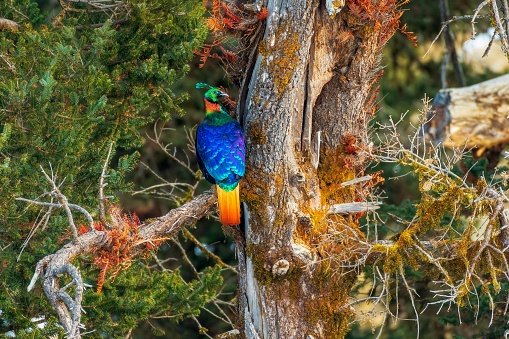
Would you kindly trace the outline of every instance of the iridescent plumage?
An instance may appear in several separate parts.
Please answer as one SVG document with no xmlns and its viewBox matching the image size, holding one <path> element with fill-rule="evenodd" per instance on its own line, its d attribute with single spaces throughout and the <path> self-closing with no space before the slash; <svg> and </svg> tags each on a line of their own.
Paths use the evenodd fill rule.
<svg viewBox="0 0 509 339">
<path fill-rule="evenodd" d="M 196 132 L 196 153 L 199 166 L 205 177 L 208 181 L 218 186 L 219 212 L 220 219 L 223 224 L 234 225 L 240 223 L 240 204 L 238 188 L 238 183 L 245 173 L 245 139 L 239 123 L 231 117 L 221 103 L 221 98 L 228 95 L 218 89 L 202 83 L 198 83 L 195 88 L 208 88 L 204 98 L 206 113 L 204 120 L 198 126 Z"/>
</svg>

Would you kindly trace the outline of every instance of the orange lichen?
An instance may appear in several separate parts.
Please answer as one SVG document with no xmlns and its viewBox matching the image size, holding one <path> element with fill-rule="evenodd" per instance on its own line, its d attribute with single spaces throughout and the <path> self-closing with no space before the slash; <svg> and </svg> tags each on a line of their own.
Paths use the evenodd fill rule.
<svg viewBox="0 0 509 339">
<path fill-rule="evenodd" d="M 359 147 L 357 144 L 357 139 L 355 135 L 351 134 L 344 134 L 342 138 L 342 142 L 344 149 L 345 153 L 350 154 L 354 154 L 358 152 L 359 151 Z"/>
<path fill-rule="evenodd" d="M 260 11 L 256 14 L 256 16 L 259 21 L 263 21 L 264 20 L 268 17 L 269 13 L 267 8 L 266 7 L 262 7 Z"/>
<path fill-rule="evenodd" d="M 227 49 L 223 46 L 227 36 L 239 36 L 242 41 L 242 36 L 249 36 L 254 34 L 261 21 L 265 20 L 268 16 L 268 10 L 264 7 L 259 11 L 254 11 L 249 9 L 244 6 L 234 4 L 230 2 L 219 0 L 204 0 L 204 6 L 210 5 L 210 17 L 206 19 L 206 24 L 212 34 L 213 42 L 206 44 L 199 50 L 194 53 L 200 57 L 200 62 L 199 67 L 202 68 L 209 58 L 220 60 L 224 64 L 229 65 L 237 61 L 238 57 L 236 51 Z"/>
<path fill-rule="evenodd" d="M 122 214 L 119 209 L 113 208 L 109 214 L 112 218 L 112 229 L 106 231 L 108 240 L 108 245 L 104 247 L 98 252 L 93 261 L 100 271 L 98 276 L 97 285 L 97 293 L 101 292 L 105 282 L 107 273 L 112 270 L 109 276 L 113 279 L 118 275 L 121 270 L 126 269 L 131 265 L 134 253 L 133 249 L 139 240 L 139 228 L 140 222 L 138 218 L 135 214 Z"/>
<path fill-rule="evenodd" d="M 78 227 L 78 234 L 81 235 L 82 235 L 90 231 L 89 227 L 83 224 L 80 224 Z"/>
<path fill-rule="evenodd" d="M 361 0 L 348 0 L 347 5 L 352 14 L 361 20 L 367 23 L 371 23 L 373 29 L 378 35 L 378 45 L 381 49 L 392 36 L 398 30 L 407 36 L 415 45 L 416 39 L 412 32 L 407 31 L 406 25 L 401 25 L 400 19 L 403 14 L 401 7 L 409 2 L 409 0 L 387 0 L 383 1 Z"/>
</svg>

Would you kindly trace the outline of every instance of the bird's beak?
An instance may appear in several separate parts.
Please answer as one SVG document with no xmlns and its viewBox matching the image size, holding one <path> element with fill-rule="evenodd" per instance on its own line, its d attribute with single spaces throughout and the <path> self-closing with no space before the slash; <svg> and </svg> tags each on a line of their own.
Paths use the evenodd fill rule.
<svg viewBox="0 0 509 339">
<path fill-rule="evenodd" d="M 229 95 L 223 92 L 220 92 L 222 93 L 218 95 L 218 101 L 223 104 L 228 102 Z"/>
</svg>

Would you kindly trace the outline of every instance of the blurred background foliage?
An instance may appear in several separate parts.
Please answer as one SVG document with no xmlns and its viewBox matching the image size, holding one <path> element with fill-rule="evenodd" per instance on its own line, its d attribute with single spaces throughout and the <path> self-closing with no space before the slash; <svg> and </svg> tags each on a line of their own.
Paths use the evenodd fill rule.
<svg viewBox="0 0 509 339">
<path fill-rule="evenodd" d="M 164 127 L 159 141 L 163 145 L 171 144 L 168 151 L 197 171 L 187 137 L 203 116 L 201 94 L 194 90 L 194 84 L 200 80 L 227 88 L 233 94 L 237 91 L 216 60 L 209 60 L 204 68 L 198 68 L 199 60 L 191 54 L 206 40 L 203 0 L 130 0 L 129 25 L 122 25 L 123 15 L 77 12 L 60 17 L 60 4 L 51 0 L 8 0 L 0 3 L 0 16 L 14 20 L 22 25 L 23 34 L 1 32 L 0 53 L 15 58 L 16 74 L 4 64 L 0 66 L 0 121 L 2 130 L 0 168 L 0 290 L 0 333 L 15 333 L 20 337 L 45 337 L 59 331 L 54 316 L 44 319 L 45 328 L 34 326 L 33 319 L 50 312 L 41 288 L 29 294 L 25 292 L 37 260 L 57 249 L 70 238 L 63 213 L 35 233 L 20 256 L 20 251 L 38 217 L 39 209 L 12 202 L 13 197 L 36 198 L 47 186 L 37 166 L 52 164 L 60 179 L 66 178 L 63 189 L 69 200 L 96 211 L 97 183 L 109 143 L 115 142 L 116 154 L 111 163 L 108 193 L 116 196 L 123 209 L 134 212 L 143 220 L 161 215 L 188 199 L 190 194 L 209 188 L 196 175 L 170 157 L 151 138 Z M 121 272 L 114 281 L 108 280 L 101 295 L 90 288 L 85 294 L 83 323 L 92 331 L 87 337 L 123 337 L 128 334 L 135 338 L 203 338 L 225 332 L 230 328 L 227 320 L 235 320 L 235 309 L 229 304 L 235 297 L 236 275 L 210 258 L 189 236 L 181 235 L 177 243 L 165 243 L 155 254 Z M 444 49 L 442 39 L 438 39 L 427 56 L 423 57 L 441 27 L 438 2 L 411 0 L 402 20 L 416 34 L 419 44 L 415 48 L 404 35 L 396 35 L 384 49 L 383 62 L 385 73 L 381 80 L 379 112 L 373 124 L 409 112 L 400 128 L 403 135 L 410 129 L 425 94 L 432 98 L 441 87 L 440 70 Z M 381 188 L 386 198 L 380 215 L 386 226 L 379 231 L 388 239 L 402 229 L 396 218 L 411 219 L 415 213 L 414 202 L 419 199 L 417 181 L 399 166 L 374 164 L 373 170 L 383 170 L 386 181 Z M 506 324 L 502 321 L 487 328 L 488 306 L 484 303 L 479 324 L 474 324 L 472 311 L 464 310 L 461 325 L 455 310 L 438 314 L 430 309 L 421 315 L 421 338 L 501 337 Z M 458 22 L 451 25 L 468 84 L 473 84 L 507 71 L 507 62 L 494 45 L 487 60 L 479 58 L 488 42 L 472 43 L 469 22 Z M 228 265 L 235 265 L 233 244 L 214 219 L 199 221 L 191 234 Z M 359 307 L 359 322 L 353 325 L 349 338 L 374 338 L 381 317 L 364 318 Z M 415 321 L 387 322 L 382 338 L 407 338 L 415 336 Z M 161 182 L 157 175 L 171 183 L 177 181 L 193 185 L 174 194 L 159 190 L 145 195 L 139 191 Z M 450 0 L 451 15 L 471 14 L 478 4 L 478 0 Z M 361 296 L 369 292 L 369 269 L 361 275 L 356 294 Z M 84 261 L 85 282 L 94 285 L 98 270 Z M 418 291 L 425 301 L 426 279 L 414 271 Z M 409 301 L 400 297 L 401 317 L 412 317 Z M 449 87 L 459 85 L 451 69 L 447 72 Z M 488 170 L 482 159 L 476 166 L 477 176 Z M 477 29 L 482 32 L 488 29 L 480 24 Z"/>
</svg>

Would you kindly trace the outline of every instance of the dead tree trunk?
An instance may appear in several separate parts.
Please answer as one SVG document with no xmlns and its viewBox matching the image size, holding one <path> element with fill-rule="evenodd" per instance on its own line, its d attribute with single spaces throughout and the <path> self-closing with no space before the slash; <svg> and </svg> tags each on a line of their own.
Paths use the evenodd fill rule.
<svg viewBox="0 0 509 339">
<path fill-rule="evenodd" d="M 369 148 L 367 124 L 374 111 L 373 101 L 377 93 L 371 89 L 381 74 L 379 67 L 380 49 L 398 27 L 398 1 L 388 1 L 382 6 L 376 1 L 351 0 L 341 9 L 342 1 L 270 0 L 266 4 L 270 13 L 265 31 L 253 60 L 253 68 L 244 82 L 239 111 L 248 140 L 248 172 L 242 186 L 243 198 L 247 205 L 245 245 L 238 248 L 240 283 L 239 315 L 247 338 L 337 338 L 345 335 L 353 312 L 345 305 L 356 275 L 344 274 L 331 259 L 340 256 L 354 258 L 360 241 L 364 236 L 358 226 L 359 214 L 339 215 L 330 213 L 332 205 L 366 200 L 369 191 L 365 184 L 343 187 L 341 183 L 363 175 Z"/>
</svg>

